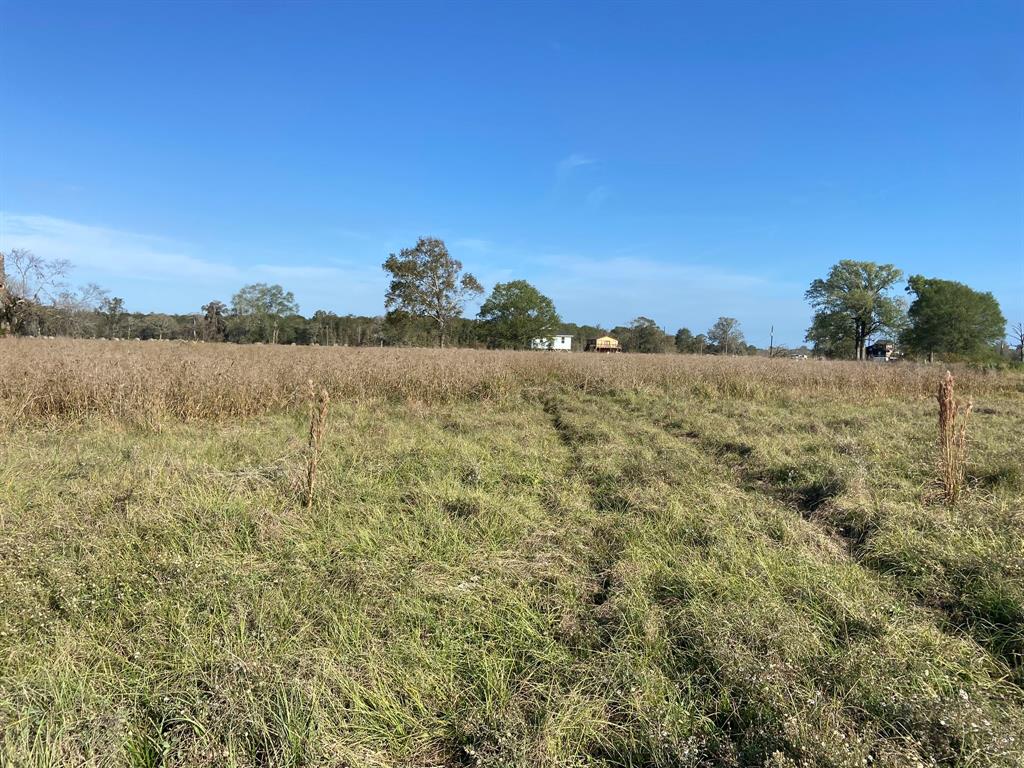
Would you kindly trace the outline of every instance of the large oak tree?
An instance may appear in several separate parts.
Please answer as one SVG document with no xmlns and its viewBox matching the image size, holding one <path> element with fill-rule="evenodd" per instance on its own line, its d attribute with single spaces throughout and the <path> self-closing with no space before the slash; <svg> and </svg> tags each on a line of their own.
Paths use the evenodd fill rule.
<svg viewBox="0 0 1024 768">
<path fill-rule="evenodd" d="M 902 328 L 905 318 L 905 306 L 903 301 L 890 295 L 894 285 L 902 279 L 902 272 L 893 265 L 849 260 L 844 260 L 833 266 L 826 278 L 814 280 L 805 295 L 815 311 L 813 322 L 806 336 L 806 340 L 813 342 L 816 350 L 832 357 L 854 357 L 860 361 L 866 358 L 865 350 L 868 339 L 882 332 L 898 333 Z"/>
<path fill-rule="evenodd" d="M 533 339 L 549 338 L 557 332 L 561 321 L 552 300 L 525 280 L 496 284 L 491 294 L 481 307 L 479 314 L 490 345 L 496 347 L 523 349 L 529 346 Z"/>
<path fill-rule="evenodd" d="M 915 296 L 908 310 L 909 326 L 903 337 L 903 342 L 910 351 L 932 359 L 935 354 L 965 358 L 979 357 L 1004 338 L 1006 322 L 996 299 L 991 293 L 975 291 L 963 283 L 914 275 L 908 279 L 907 292 Z"/>
<path fill-rule="evenodd" d="M 439 346 L 443 347 L 447 331 L 452 321 L 460 316 L 468 297 L 483 293 L 483 288 L 472 274 L 462 272 L 462 263 L 450 255 L 443 241 L 436 238 L 420 237 L 415 247 L 402 249 L 398 255 L 391 253 L 382 267 L 392 276 L 385 303 L 388 310 L 429 318 L 435 324 Z"/>
</svg>

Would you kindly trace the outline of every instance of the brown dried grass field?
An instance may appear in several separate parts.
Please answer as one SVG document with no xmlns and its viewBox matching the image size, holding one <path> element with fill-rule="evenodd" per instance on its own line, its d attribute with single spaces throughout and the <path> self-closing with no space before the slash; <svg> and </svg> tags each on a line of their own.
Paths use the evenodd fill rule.
<svg viewBox="0 0 1024 768">
<path fill-rule="evenodd" d="M 912 365 L 861 365 L 857 363 L 682 355 L 601 355 L 455 350 L 247 346 L 177 342 L 130 342 L 14 339 L 4 340 L 0 360 L 0 401 L 6 416 L 53 416 L 73 419 L 94 415 L 146 422 L 166 417 L 184 420 L 247 416 L 304 407 L 310 379 L 334 398 L 360 402 L 378 399 L 422 404 L 519 399 L 536 400 L 550 385 L 592 393 L 656 391 L 759 399 L 800 396 L 932 396 L 937 385 L 938 368 Z M 1020 392 L 1022 376 L 958 370 L 959 387 L 968 393 Z"/>
<path fill-rule="evenodd" d="M 909 766 L 1021 766 L 1024 762 L 1024 381 L 1020 373 L 954 370 L 958 397 L 972 397 L 963 485 L 953 506 L 942 495 L 935 395 L 944 367 L 704 357 L 278 347 L 17 339 L 0 341 L 0 762 L 15 766 Z M 328 409 L 310 437 L 310 380 L 320 408 Z M 316 485 L 310 500 L 310 447 L 316 443 Z"/>
</svg>

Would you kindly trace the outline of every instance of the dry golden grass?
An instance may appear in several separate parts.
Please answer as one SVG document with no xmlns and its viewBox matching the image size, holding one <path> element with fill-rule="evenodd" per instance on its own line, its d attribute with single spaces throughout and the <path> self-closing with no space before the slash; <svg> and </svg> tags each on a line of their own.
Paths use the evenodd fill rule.
<svg viewBox="0 0 1024 768">
<path fill-rule="evenodd" d="M 45 417 L 67 419 L 100 416 L 139 423 L 155 423 L 168 418 L 188 421 L 296 410 L 305 406 L 310 379 L 336 400 L 385 400 L 432 403 L 534 397 L 551 383 L 588 393 L 662 391 L 761 399 L 794 396 L 928 396 L 935 391 L 936 368 L 913 365 L 869 365 L 856 363 L 678 355 L 598 355 L 457 350 L 244 346 L 171 342 L 120 342 L 73 340 L 7 339 L 0 343 L 0 416 L 6 420 Z M 961 391 L 973 395 L 1003 391 L 1022 391 L 1024 376 L 963 370 L 956 373 Z"/>
</svg>

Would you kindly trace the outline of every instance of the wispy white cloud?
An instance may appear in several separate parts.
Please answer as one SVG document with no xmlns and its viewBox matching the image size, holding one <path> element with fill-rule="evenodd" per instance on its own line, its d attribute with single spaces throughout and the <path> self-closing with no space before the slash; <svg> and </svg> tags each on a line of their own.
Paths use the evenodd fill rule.
<svg viewBox="0 0 1024 768">
<path fill-rule="evenodd" d="M 243 284 L 255 282 L 282 282 L 295 293 L 304 308 L 326 307 L 353 312 L 377 312 L 384 289 L 384 279 L 378 263 L 335 262 L 330 266 L 288 263 L 263 263 L 242 266 L 223 259 L 203 255 L 199 247 L 165 238 L 42 215 L 0 212 L 0 250 L 16 247 L 29 249 L 43 257 L 67 259 L 76 268 L 72 278 L 83 281 L 95 281 L 117 293 L 124 293 L 130 308 L 181 311 L 217 296 L 226 300 Z"/>
<path fill-rule="evenodd" d="M 671 332 L 680 327 L 689 327 L 694 333 L 703 332 L 721 315 L 739 318 L 750 342 L 767 343 L 769 326 L 775 325 L 776 340 L 796 344 L 802 339 L 806 313 L 802 287 L 763 275 L 734 270 L 713 264 L 668 262 L 642 255 L 590 256 L 572 253 L 551 253 L 541 259 L 531 260 L 530 270 L 539 289 L 552 298 L 564 318 L 576 322 L 588 322 L 612 326 L 626 323 L 640 314 L 653 318 Z"/>
<path fill-rule="evenodd" d="M 160 238 L 99 226 L 87 225 L 49 216 L 1 212 L 0 217 L 0 243 L 4 248 L 19 247 L 31 250 L 44 257 L 67 259 L 76 266 L 141 279 L 158 279 L 169 276 L 192 279 L 211 279 L 236 276 L 232 267 L 192 256 L 185 247 Z"/>
<path fill-rule="evenodd" d="M 559 161 L 556 165 L 556 180 L 560 182 L 565 181 L 572 173 L 575 169 L 593 164 L 598 161 L 581 153 L 573 153 Z"/>
</svg>

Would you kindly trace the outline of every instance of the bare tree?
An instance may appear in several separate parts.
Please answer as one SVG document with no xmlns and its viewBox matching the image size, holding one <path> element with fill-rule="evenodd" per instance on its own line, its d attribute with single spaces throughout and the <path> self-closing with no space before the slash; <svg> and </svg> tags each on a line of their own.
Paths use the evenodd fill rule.
<svg viewBox="0 0 1024 768">
<path fill-rule="evenodd" d="M 1016 342 L 1018 354 L 1020 362 L 1024 362 L 1024 322 L 1017 322 L 1011 329 L 1011 338 Z"/>
<path fill-rule="evenodd" d="M 70 262 L 63 259 L 55 259 L 49 260 L 38 256 L 26 249 L 11 249 L 7 255 L 6 262 L 6 290 L 17 298 L 39 304 L 52 299 L 57 291 L 65 286 L 64 281 L 71 267 Z"/>
<path fill-rule="evenodd" d="M 0 254 L 0 323 L 18 333 L 24 332 L 35 317 L 41 304 L 54 300 L 65 284 L 64 280 L 70 268 L 70 263 L 62 259 L 44 259 L 25 249 L 12 249 L 4 256 Z"/>
<path fill-rule="evenodd" d="M 53 301 L 53 327 L 57 334 L 78 337 L 88 335 L 95 336 L 97 331 L 97 312 L 101 304 L 107 297 L 107 291 L 94 283 L 89 283 L 75 291 L 65 290 L 60 292 Z"/>
<path fill-rule="evenodd" d="M 7 279 L 5 266 L 6 258 L 4 253 L 0 252 L 0 335 L 4 335 L 7 331 L 10 325 L 8 308 L 10 303 L 10 297 L 7 288 Z"/>
</svg>

